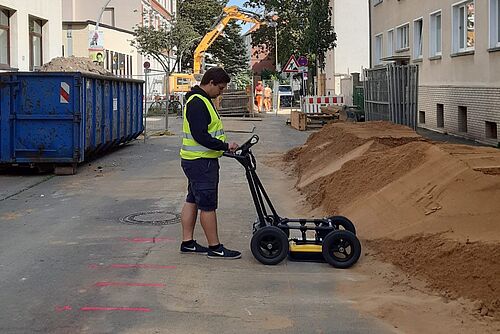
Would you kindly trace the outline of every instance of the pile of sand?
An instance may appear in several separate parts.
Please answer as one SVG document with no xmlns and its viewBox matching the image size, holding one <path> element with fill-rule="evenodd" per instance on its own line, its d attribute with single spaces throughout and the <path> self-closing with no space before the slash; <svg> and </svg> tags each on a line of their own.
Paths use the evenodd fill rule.
<svg viewBox="0 0 500 334">
<path fill-rule="evenodd" d="M 285 160 L 294 162 L 294 169 L 298 176 L 297 187 L 306 197 L 308 201 L 314 208 L 322 207 L 328 215 L 337 214 L 340 208 L 359 198 L 361 194 L 368 195 L 379 190 L 408 172 L 423 162 L 424 154 L 431 144 L 426 142 L 412 130 L 386 122 L 375 122 L 361 124 L 354 127 L 349 123 L 332 123 L 310 137 L 304 145 L 287 153 Z"/>
<path fill-rule="evenodd" d="M 476 301 L 475 311 L 484 316 L 488 315 L 500 319 L 500 245 L 480 242 L 459 242 L 444 238 L 440 235 L 419 234 L 414 236 L 410 236 L 397 241 L 389 239 L 366 240 L 367 244 L 379 252 L 375 256 L 394 264 L 411 274 L 425 279 L 430 287 L 441 292 L 444 297 L 454 299 L 462 297 Z"/>
<path fill-rule="evenodd" d="M 346 123 L 330 124 L 311 136 L 304 145 L 287 153 L 284 160 L 293 164 L 297 180 L 296 187 L 302 192 L 315 213 L 325 215 L 344 214 L 355 223 L 360 238 L 376 251 L 377 257 L 395 264 L 404 270 L 426 280 L 430 287 L 438 290 L 451 298 L 463 297 L 478 301 L 481 313 L 500 319 L 500 210 L 500 150 L 491 148 L 432 143 L 422 138 L 409 128 L 384 122 L 369 122 L 364 124 Z"/>
<path fill-rule="evenodd" d="M 49 62 L 43 65 L 40 69 L 41 72 L 78 72 L 110 76 L 114 76 L 113 74 L 105 69 L 101 66 L 95 63 L 89 58 L 81 57 L 76 57 L 72 56 L 70 57 L 60 57 L 54 58 Z"/>
</svg>

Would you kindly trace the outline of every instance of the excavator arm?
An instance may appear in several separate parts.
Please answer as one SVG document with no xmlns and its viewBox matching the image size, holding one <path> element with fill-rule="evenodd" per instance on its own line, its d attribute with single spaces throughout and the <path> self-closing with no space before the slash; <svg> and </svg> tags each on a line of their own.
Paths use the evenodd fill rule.
<svg viewBox="0 0 500 334">
<path fill-rule="evenodd" d="M 213 27 L 203 38 L 198 45 L 194 53 L 193 74 L 198 76 L 201 72 L 201 67 L 203 58 L 206 51 L 221 34 L 227 25 L 232 20 L 238 20 L 255 24 L 250 30 L 250 32 L 259 29 L 262 23 L 258 18 L 257 14 L 247 11 L 241 9 L 236 6 L 232 6 L 223 8 L 223 12 L 218 21 Z"/>
</svg>

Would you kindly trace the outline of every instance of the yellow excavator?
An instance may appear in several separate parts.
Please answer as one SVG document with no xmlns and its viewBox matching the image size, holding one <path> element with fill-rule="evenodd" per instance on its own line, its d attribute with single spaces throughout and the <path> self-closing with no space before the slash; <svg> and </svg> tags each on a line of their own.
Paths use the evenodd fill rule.
<svg viewBox="0 0 500 334">
<path fill-rule="evenodd" d="M 216 23 L 212 26 L 210 31 L 204 36 L 196 48 L 194 53 L 193 70 L 193 74 L 185 73 L 172 73 L 170 76 L 169 89 L 171 93 L 179 93 L 188 92 L 195 83 L 200 81 L 203 74 L 203 70 L 202 65 L 204 57 L 206 51 L 221 34 L 231 20 L 238 20 L 254 24 L 248 32 L 252 32 L 260 28 L 261 24 L 263 24 L 258 14 L 239 8 L 236 6 L 224 7 Z"/>
</svg>

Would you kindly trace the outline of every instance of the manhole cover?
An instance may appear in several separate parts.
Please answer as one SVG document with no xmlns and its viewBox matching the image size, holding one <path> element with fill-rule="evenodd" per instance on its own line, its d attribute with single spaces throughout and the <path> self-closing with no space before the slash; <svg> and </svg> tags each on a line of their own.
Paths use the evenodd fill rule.
<svg viewBox="0 0 500 334">
<path fill-rule="evenodd" d="M 120 222 L 127 224 L 144 225 L 171 225 L 180 223 L 180 214 L 166 211 L 158 210 L 153 211 L 147 211 L 135 213 L 130 214 L 120 219 Z"/>
</svg>

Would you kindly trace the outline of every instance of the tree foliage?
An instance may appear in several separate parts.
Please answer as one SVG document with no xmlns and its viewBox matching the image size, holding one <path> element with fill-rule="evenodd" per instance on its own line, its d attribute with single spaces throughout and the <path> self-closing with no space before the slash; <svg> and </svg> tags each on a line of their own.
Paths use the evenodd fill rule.
<svg viewBox="0 0 500 334">
<path fill-rule="evenodd" d="M 135 38 L 131 41 L 131 45 L 135 47 L 140 54 L 151 57 L 159 62 L 165 72 L 173 72 L 179 61 L 183 51 L 189 49 L 192 40 L 200 37 L 189 22 L 180 17 L 171 27 L 161 26 L 157 28 L 147 25 L 138 25 L 134 28 Z M 169 61 L 173 57 L 175 61 Z"/>
<path fill-rule="evenodd" d="M 336 38 L 331 21 L 332 10 L 328 6 L 329 0 L 248 0 L 245 4 L 246 7 L 263 9 L 267 12 L 274 11 L 278 17 L 276 21 L 278 53 L 278 62 L 284 65 L 291 55 L 306 55 L 313 67 L 317 59 L 318 65 L 323 69 L 326 50 L 334 48 Z M 267 46 L 267 51 L 274 53 L 276 41 L 274 27 L 267 26 L 254 33 L 252 37 L 252 45 L 260 47 L 262 52 Z"/>
<path fill-rule="evenodd" d="M 218 37 L 206 52 L 212 55 L 211 61 L 223 65 L 227 72 L 231 75 L 248 68 L 248 59 L 246 52 L 242 52 L 246 47 L 241 32 L 241 27 L 235 22 L 230 22 L 225 29 L 222 35 Z M 202 37 L 212 29 L 218 21 L 225 5 L 227 1 L 219 0 L 180 0 L 178 2 L 179 12 L 179 16 L 192 24 L 197 33 Z M 194 43 L 183 58 L 183 66 L 192 68 L 194 51 L 198 43 Z"/>
<path fill-rule="evenodd" d="M 309 15 L 309 24 L 304 34 L 305 36 L 305 44 L 309 52 L 309 54 L 314 56 L 313 60 L 317 63 L 320 68 L 324 70 L 325 64 L 325 56 L 326 52 L 335 46 L 336 36 L 331 23 L 332 10 L 329 7 L 329 0 L 312 0 Z"/>
<path fill-rule="evenodd" d="M 277 28 L 278 62 L 281 64 L 285 64 L 289 57 L 293 54 L 305 54 L 304 35 L 303 31 L 305 27 L 304 25 L 308 20 L 308 9 L 310 0 L 250 0 L 245 3 L 245 6 L 255 9 L 265 10 L 267 12 L 274 11 L 277 15 L 275 22 L 277 24 L 276 28 L 269 25 L 263 26 L 252 35 L 252 45 L 260 48 L 257 52 L 266 52 L 275 53 L 275 46 L 276 42 L 275 35 Z"/>
</svg>

